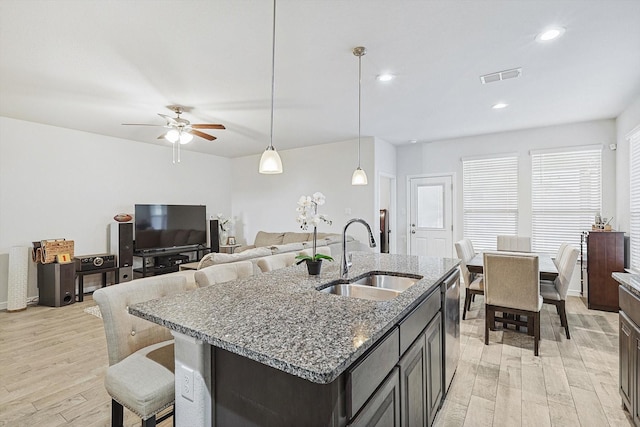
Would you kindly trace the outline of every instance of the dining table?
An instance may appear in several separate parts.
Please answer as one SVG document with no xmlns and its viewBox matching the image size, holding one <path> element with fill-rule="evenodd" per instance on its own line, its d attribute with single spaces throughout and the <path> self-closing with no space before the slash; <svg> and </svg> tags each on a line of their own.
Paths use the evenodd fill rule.
<svg viewBox="0 0 640 427">
<path fill-rule="evenodd" d="M 535 253 L 538 255 L 539 263 L 540 279 L 552 281 L 556 279 L 559 274 L 556 266 L 551 255 L 542 253 Z M 483 253 L 481 252 L 475 255 L 471 260 L 466 263 L 468 270 L 472 273 L 483 274 Z"/>
</svg>

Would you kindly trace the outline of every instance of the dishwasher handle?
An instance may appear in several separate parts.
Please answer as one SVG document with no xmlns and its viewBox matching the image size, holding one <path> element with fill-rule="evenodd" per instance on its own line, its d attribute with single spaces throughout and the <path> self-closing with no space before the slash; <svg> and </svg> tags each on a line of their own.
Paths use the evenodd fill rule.
<svg viewBox="0 0 640 427">
<path fill-rule="evenodd" d="M 460 274 L 458 269 L 457 268 L 454 272 L 445 278 L 444 283 L 445 287 L 443 288 L 447 290 L 454 287 L 455 287 L 458 282 L 459 282 L 459 278 Z"/>
</svg>

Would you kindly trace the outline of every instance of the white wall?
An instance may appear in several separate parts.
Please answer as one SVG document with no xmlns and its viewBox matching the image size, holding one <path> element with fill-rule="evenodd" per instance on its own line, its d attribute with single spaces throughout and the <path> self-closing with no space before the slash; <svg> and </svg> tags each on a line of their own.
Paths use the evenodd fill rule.
<svg viewBox="0 0 640 427">
<path fill-rule="evenodd" d="M 374 216 L 374 155 L 373 138 L 362 138 L 361 166 L 368 174 L 369 186 L 351 186 L 351 176 L 357 165 L 357 140 L 319 145 L 298 149 L 279 151 L 282 160 L 284 173 L 276 175 L 260 175 L 258 171 L 259 155 L 232 159 L 232 195 L 233 215 L 236 220 L 234 233 L 240 242 L 252 244 L 258 231 L 299 231 L 299 225 L 296 221 L 296 203 L 301 195 L 310 195 L 319 190 L 326 195 L 326 204 L 320 207 L 319 211 L 332 219 L 333 225 L 320 224 L 318 232 L 331 232 L 340 233 L 348 218 L 361 217 L 371 225 L 378 216 Z M 365 228 L 359 225 L 352 225 L 347 232 L 363 242 L 368 242 Z"/>
<path fill-rule="evenodd" d="M 522 235 L 531 235 L 531 164 L 529 151 L 533 150 L 598 144 L 603 145 L 603 203 L 602 216 L 608 217 L 615 216 L 616 206 L 616 152 L 610 151 L 608 146 L 616 140 L 615 120 L 601 120 L 587 122 L 462 138 L 398 147 L 398 204 L 404 211 L 399 219 L 398 228 L 400 236 L 398 243 L 398 252 L 406 250 L 407 226 L 406 206 L 407 202 L 406 175 L 445 173 L 456 173 L 456 186 L 455 193 L 457 210 L 454 220 L 454 241 L 463 238 L 462 167 L 461 158 L 504 153 L 519 153 L 519 219 L 518 232 Z"/>
<path fill-rule="evenodd" d="M 206 154 L 182 151 L 182 163 L 172 164 L 171 147 L 136 142 L 23 121 L 0 117 L 0 309 L 7 299 L 7 277 L 8 249 L 12 246 L 31 246 L 32 241 L 55 238 L 64 238 L 74 240 L 76 255 L 107 252 L 107 227 L 114 215 L 121 212 L 132 213 L 135 203 L 206 204 L 208 214 L 231 213 L 230 160 Z M 28 297 L 37 296 L 35 274 L 30 274 Z M 86 278 L 89 285 L 93 275 Z"/>
<path fill-rule="evenodd" d="M 397 207 L 396 186 L 397 165 L 396 146 L 376 137 L 375 142 L 375 179 L 373 180 L 375 185 L 375 199 L 376 203 L 375 212 L 378 213 L 380 209 L 387 209 L 389 217 L 389 230 L 391 230 L 389 237 L 389 253 L 396 253 L 396 244 L 395 240 L 398 211 Z M 380 222 L 377 215 L 372 227 L 375 228 L 374 233 L 378 246 L 376 252 L 380 252 Z"/>
<path fill-rule="evenodd" d="M 629 164 L 630 152 L 629 142 L 626 138 L 630 132 L 640 125 L 640 96 L 638 96 L 633 103 L 628 106 L 622 114 L 616 119 L 617 139 L 616 162 L 617 160 L 616 186 L 617 194 L 616 209 L 617 229 L 628 233 L 630 228 L 629 218 L 630 212 L 630 179 Z"/>
</svg>

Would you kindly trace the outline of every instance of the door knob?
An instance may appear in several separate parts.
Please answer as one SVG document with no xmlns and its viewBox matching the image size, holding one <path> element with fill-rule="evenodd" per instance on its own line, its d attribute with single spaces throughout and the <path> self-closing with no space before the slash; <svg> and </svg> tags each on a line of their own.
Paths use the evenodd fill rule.
<svg viewBox="0 0 640 427">
<path fill-rule="evenodd" d="M 411 230 L 411 234 L 416 234 L 416 231 L 415 230 Z"/>
</svg>

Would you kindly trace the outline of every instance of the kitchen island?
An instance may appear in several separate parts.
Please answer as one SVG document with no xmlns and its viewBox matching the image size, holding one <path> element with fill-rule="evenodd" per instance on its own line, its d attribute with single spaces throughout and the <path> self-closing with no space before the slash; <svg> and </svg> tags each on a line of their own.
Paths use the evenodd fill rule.
<svg viewBox="0 0 640 427">
<path fill-rule="evenodd" d="M 383 254 L 353 253 L 353 265 L 346 280 L 350 282 L 372 272 L 409 276 L 420 280 L 389 301 L 376 301 L 330 294 L 318 291 L 340 280 L 337 262 L 324 264 L 320 276 L 308 276 L 304 264 L 128 307 L 131 313 L 171 329 L 175 339 L 176 381 L 176 420 L 178 426 L 247 425 L 365 425 L 377 420 L 382 425 L 400 425 L 400 417 L 422 420 L 423 425 L 430 424 L 440 404 L 445 386 L 443 378 L 444 346 L 441 313 L 441 289 L 445 281 L 457 280 L 458 260 Z"/>
</svg>

